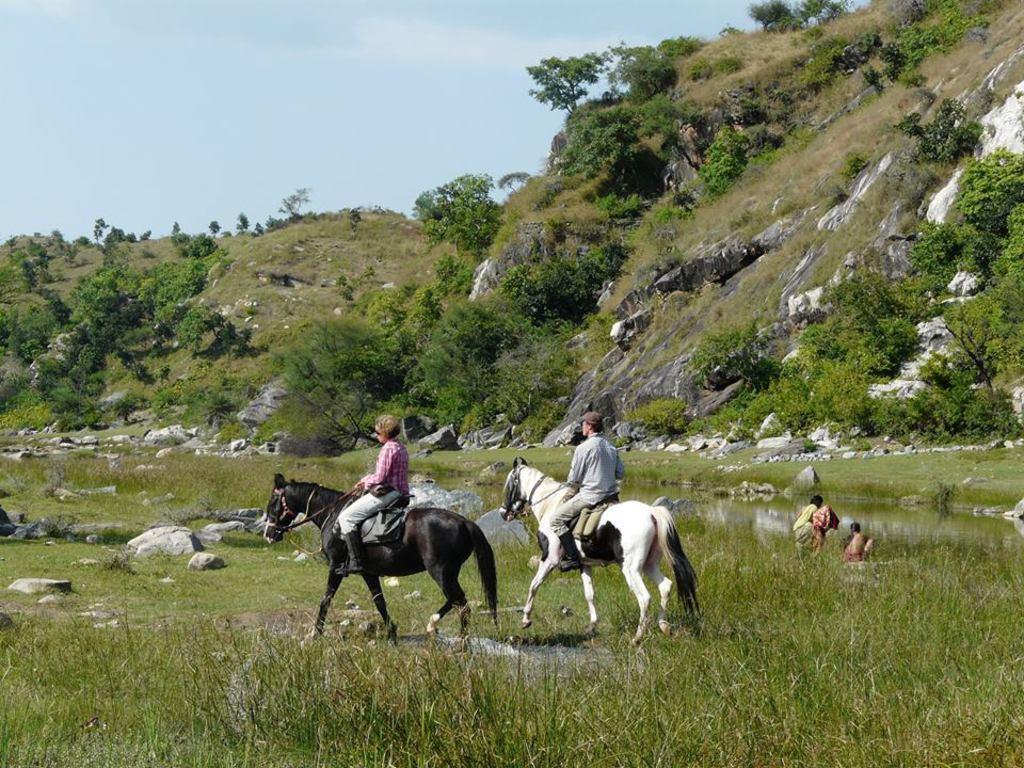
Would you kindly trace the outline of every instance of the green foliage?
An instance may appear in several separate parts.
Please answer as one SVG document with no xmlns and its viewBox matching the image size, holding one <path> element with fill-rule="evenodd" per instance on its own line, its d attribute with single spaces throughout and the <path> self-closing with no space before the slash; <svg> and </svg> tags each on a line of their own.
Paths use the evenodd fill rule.
<svg viewBox="0 0 1024 768">
<path fill-rule="evenodd" d="M 212 255 L 217 249 L 216 241 L 208 235 L 202 233 L 189 237 L 185 235 L 185 239 L 179 241 L 178 246 L 183 256 L 190 259 L 203 260 Z"/>
<path fill-rule="evenodd" d="M 755 322 L 747 325 L 706 333 L 692 355 L 690 363 L 698 381 L 710 388 L 741 379 L 756 389 L 766 386 L 778 370 L 777 364 L 768 354 L 765 343 L 758 330 Z"/>
<path fill-rule="evenodd" d="M 849 0 L 803 0 L 794 6 L 794 13 L 802 27 L 811 24 L 823 24 L 834 20 L 848 11 L 850 4 Z"/>
<path fill-rule="evenodd" d="M 713 64 L 714 73 L 720 75 L 725 75 L 734 73 L 739 71 L 744 68 L 744 63 L 741 58 L 734 56 L 726 56 L 716 60 Z"/>
<path fill-rule="evenodd" d="M 925 17 L 901 27 L 897 32 L 896 39 L 882 48 L 882 54 L 886 74 L 892 82 L 900 79 L 907 80 L 925 59 L 935 54 L 948 52 L 960 42 L 969 29 L 987 24 L 985 17 L 979 14 L 969 15 L 961 0 L 930 0 Z"/>
<path fill-rule="evenodd" d="M 613 193 L 600 197 L 595 200 L 596 207 L 604 212 L 610 219 L 637 219 L 644 211 L 644 201 L 640 196 L 634 193 L 622 198 Z"/>
<path fill-rule="evenodd" d="M 707 151 L 705 163 L 699 170 L 700 177 L 704 183 L 706 193 L 711 197 L 716 197 L 725 193 L 742 174 L 748 162 L 749 138 L 729 125 L 719 130 L 713 142 Z"/>
<path fill-rule="evenodd" d="M 864 169 L 868 165 L 868 161 L 867 157 L 859 153 L 850 153 L 844 159 L 841 172 L 844 179 L 848 182 L 852 182 Z"/>
<path fill-rule="evenodd" d="M 0 412 L 0 429 L 21 429 L 27 427 L 37 429 L 43 429 L 54 421 L 55 417 L 50 405 L 45 402 L 35 393 L 23 391 L 20 395 L 3 403 Z"/>
<path fill-rule="evenodd" d="M 491 243 L 500 225 L 501 207 L 489 196 L 493 185 L 491 177 L 485 174 L 475 175 L 467 174 L 422 195 L 416 201 L 417 214 L 424 222 L 424 231 L 432 243 L 451 242 L 460 252 L 479 258 Z"/>
<path fill-rule="evenodd" d="M 353 446 L 358 438 L 367 434 L 379 405 L 401 391 L 403 380 L 393 347 L 386 335 L 360 322 L 346 319 L 328 321 L 309 328 L 300 337 L 296 345 L 282 353 L 279 359 L 298 415 L 298 430 L 306 436 L 325 438 L 341 446 Z"/>
<path fill-rule="evenodd" d="M 616 276 L 625 258 L 625 252 L 620 248 L 610 245 L 574 255 L 557 254 L 540 262 L 516 266 L 507 272 L 501 283 L 501 292 L 513 306 L 536 323 L 545 323 L 555 320 L 565 320 L 577 324 L 596 309 L 596 299 L 605 281 Z"/>
<path fill-rule="evenodd" d="M 440 257 L 433 267 L 439 290 L 443 296 L 461 296 L 468 295 L 472 287 L 473 279 L 473 269 L 462 260 L 457 257 L 447 254 Z"/>
<path fill-rule="evenodd" d="M 913 113 L 905 117 L 897 126 L 904 133 L 918 140 L 918 153 L 926 159 L 937 162 L 952 163 L 971 153 L 976 145 L 981 135 L 981 126 L 976 122 L 966 120 L 964 106 L 956 99 L 946 99 L 942 103 L 933 121 L 926 125 L 921 123 L 921 114 Z"/>
<path fill-rule="evenodd" d="M 413 374 L 415 395 L 420 401 L 429 405 L 440 421 L 458 422 L 478 404 L 484 402 L 494 389 L 494 364 L 503 354 L 516 347 L 526 332 L 525 320 L 508 305 L 492 301 L 454 303 L 445 313 L 418 356 L 417 367 Z"/>
<path fill-rule="evenodd" d="M 799 76 L 799 82 L 805 87 L 813 91 L 818 91 L 830 84 L 842 68 L 844 50 L 848 44 L 847 39 L 837 37 L 820 41 L 814 45 L 811 51 L 811 56 L 802 69 Z"/>
<path fill-rule="evenodd" d="M 12 311 L 9 316 L 4 315 L 4 325 L 7 332 L 5 346 L 25 363 L 30 363 L 45 351 L 50 341 L 59 330 L 60 324 L 52 309 L 47 306 L 33 305 L 26 308 L 18 308 Z"/>
<path fill-rule="evenodd" d="M 924 303 L 913 291 L 874 272 L 861 272 L 828 290 L 825 300 L 832 305 L 833 311 L 824 322 L 807 328 L 801 339 L 801 354 L 814 366 L 821 362 L 844 363 L 868 376 L 887 376 L 895 373 L 905 359 L 913 353 L 917 344 L 916 321 L 926 310 Z"/>
<path fill-rule="evenodd" d="M 623 179 L 629 172 L 639 150 L 639 118 L 636 110 L 626 106 L 618 106 L 607 109 L 589 110 L 583 114 L 577 114 L 568 126 L 568 143 L 561 155 L 564 171 L 571 175 L 579 174 L 592 179 L 607 172 L 617 179 Z"/>
<path fill-rule="evenodd" d="M 928 279 L 928 285 L 934 290 L 940 290 L 946 286 L 958 270 L 968 270 L 987 276 L 990 272 L 992 263 L 998 256 L 1000 249 L 999 239 L 992 235 L 981 231 L 969 224 L 946 223 L 937 225 L 925 222 L 920 239 L 915 243 L 911 252 L 911 260 L 916 270 Z"/>
<path fill-rule="evenodd" d="M 714 74 L 714 67 L 708 59 L 700 57 L 692 61 L 687 71 L 688 76 L 691 81 L 705 80 L 711 78 Z"/>
<path fill-rule="evenodd" d="M 588 86 L 597 83 L 607 64 L 605 54 L 588 53 L 578 57 L 570 57 L 563 59 L 552 57 L 542 59 L 538 65 L 527 67 L 527 71 L 537 87 L 529 91 L 530 95 L 553 109 L 563 109 L 572 113 L 578 102 L 587 94 Z"/>
<path fill-rule="evenodd" d="M 1003 236 L 1008 233 L 1010 215 L 1018 205 L 1024 203 L 1024 155 L 1013 154 L 1004 150 L 999 150 L 981 160 L 974 160 L 969 163 L 961 179 L 958 206 L 966 221 L 981 231 Z"/>
<path fill-rule="evenodd" d="M 1001 277 L 1009 277 L 1019 281 L 1024 279 L 1024 202 L 1014 208 L 1007 220 L 1008 233 L 1001 253 L 994 264 L 994 272 Z"/>
<path fill-rule="evenodd" d="M 764 31 L 784 31 L 796 28 L 799 22 L 791 6 L 784 0 L 766 0 L 762 2 L 753 3 L 748 9 L 748 13 L 752 20 L 761 25 Z"/>
<path fill-rule="evenodd" d="M 677 58 L 689 56 L 701 49 L 704 44 L 699 38 L 682 36 L 684 37 L 671 38 L 661 41 L 657 47 L 660 52 L 667 56 Z"/>
<path fill-rule="evenodd" d="M 688 404 L 684 401 L 677 398 L 666 397 L 653 400 L 639 406 L 626 416 L 629 420 L 637 422 L 647 429 L 650 434 L 661 435 L 679 435 L 685 432 L 689 420 L 688 413 Z"/>
<path fill-rule="evenodd" d="M 631 100 L 639 102 L 645 101 L 675 85 L 677 76 L 672 56 L 659 49 L 648 46 L 631 47 L 621 46 L 611 49 L 610 53 L 616 62 L 609 72 L 609 80 L 613 87 L 623 87 Z"/>
</svg>

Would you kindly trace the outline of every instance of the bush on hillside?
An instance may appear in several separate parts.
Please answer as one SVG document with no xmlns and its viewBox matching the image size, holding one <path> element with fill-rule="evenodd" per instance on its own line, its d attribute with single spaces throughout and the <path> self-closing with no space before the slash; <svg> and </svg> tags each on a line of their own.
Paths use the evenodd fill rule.
<svg viewBox="0 0 1024 768">
<path fill-rule="evenodd" d="M 769 356 L 766 343 L 757 329 L 756 322 L 747 325 L 704 334 L 689 362 L 698 382 L 710 389 L 717 389 L 733 381 L 742 380 L 756 389 L 765 387 L 778 372 L 778 364 Z"/>
<path fill-rule="evenodd" d="M 749 6 L 748 13 L 752 20 L 761 25 L 764 31 L 784 31 L 796 28 L 799 23 L 791 6 L 784 0 L 766 0 L 762 2 L 755 3 Z"/>
<path fill-rule="evenodd" d="M 627 415 L 627 418 L 640 424 L 652 435 L 677 435 L 685 433 L 689 421 L 688 412 L 688 405 L 684 400 L 669 397 L 656 399 L 639 406 Z"/>
<path fill-rule="evenodd" d="M 981 135 L 982 130 L 979 123 L 966 120 L 964 106 L 956 99 L 946 99 L 942 103 L 932 123 L 923 124 L 921 114 L 915 113 L 906 116 L 896 127 L 904 133 L 916 139 L 918 143 L 918 153 L 926 159 L 937 162 L 952 163 L 972 153 Z"/>
<path fill-rule="evenodd" d="M 801 338 L 801 356 L 813 365 L 819 362 L 848 363 L 868 376 L 887 376 L 895 373 L 917 347 L 916 321 L 926 312 L 924 304 L 912 291 L 873 272 L 860 272 L 828 290 L 825 300 L 834 307 L 828 318 L 822 323 L 809 327 Z"/>
<path fill-rule="evenodd" d="M 933 290 L 943 290 L 958 270 L 967 270 L 987 276 L 1000 251 L 999 239 L 988 233 L 980 231 L 970 224 L 945 223 L 941 224 L 924 223 L 920 239 L 914 245 L 911 252 L 911 261 L 917 271 L 928 279 L 928 286 Z"/>
<path fill-rule="evenodd" d="M 711 78 L 714 74 L 714 66 L 708 59 L 701 57 L 693 60 L 690 65 L 687 71 L 688 77 L 691 81 L 705 80 Z"/>
<path fill-rule="evenodd" d="M 627 176 L 639 152 L 639 134 L 640 120 L 636 110 L 625 105 L 607 109 L 589 110 L 574 117 L 568 124 L 568 142 L 561 156 L 563 170 L 568 174 L 594 178 L 607 173 L 620 181 Z"/>
<path fill-rule="evenodd" d="M 699 38 L 683 36 L 682 37 L 672 38 L 661 41 L 657 47 L 660 52 L 667 56 L 677 58 L 685 57 L 691 55 L 701 49 L 704 44 Z"/>
<path fill-rule="evenodd" d="M 850 153 L 844 159 L 841 172 L 842 177 L 848 182 L 852 182 L 867 166 L 869 162 L 865 155 L 858 153 Z"/>
<path fill-rule="evenodd" d="M 1007 219 L 1008 234 L 1003 246 L 1003 250 L 996 260 L 993 266 L 993 272 L 1001 278 L 1011 278 L 1018 281 L 1024 281 L 1024 203 L 1015 207 Z"/>
<path fill-rule="evenodd" d="M 960 182 L 961 193 L 957 204 L 966 221 L 981 231 L 1001 236 L 1007 235 L 1009 230 L 1009 217 L 1016 207 L 1024 202 L 1024 155 L 1013 154 L 1004 150 L 998 150 L 986 158 L 969 162 Z"/>
<path fill-rule="evenodd" d="M 705 162 L 698 172 L 704 184 L 706 193 L 712 198 L 725 193 L 742 174 L 746 167 L 748 159 L 749 140 L 746 135 L 729 126 L 725 126 L 717 133 L 714 141 L 707 150 Z"/>
</svg>

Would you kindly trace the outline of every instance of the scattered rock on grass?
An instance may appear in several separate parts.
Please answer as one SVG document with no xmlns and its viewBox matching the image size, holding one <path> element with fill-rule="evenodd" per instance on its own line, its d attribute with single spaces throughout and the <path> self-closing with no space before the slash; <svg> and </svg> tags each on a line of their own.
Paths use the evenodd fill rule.
<svg viewBox="0 0 1024 768">
<path fill-rule="evenodd" d="M 4 613 L 0 613 L 0 630 L 5 630 L 14 628 L 14 621 L 8 614 Z"/>
<path fill-rule="evenodd" d="M 156 554 L 178 555 L 189 554 L 202 551 L 204 547 L 189 528 L 178 526 L 161 526 L 147 531 L 128 542 L 126 546 L 129 552 L 136 557 L 144 557 Z"/>
<path fill-rule="evenodd" d="M 530 542 L 530 536 L 522 522 L 518 520 L 508 522 L 504 521 L 498 510 L 492 510 L 481 517 L 476 522 L 481 529 L 492 546 L 498 546 L 506 544 L 526 543 Z"/>
<path fill-rule="evenodd" d="M 190 560 L 187 566 L 189 570 L 199 571 L 220 569 L 225 567 L 226 563 L 221 557 L 205 552 L 197 552 Z"/>
<path fill-rule="evenodd" d="M 37 594 L 47 592 L 54 592 L 69 593 L 73 589 L 70 580 L 65 580 L 41 578 L 23 578 L 15 581 L 8 588 L 8 590 L 20 592 L 24 594 Z"/>
<path fill-rule="evenodd" d="M 802 470 L 794 479 L 793 484 L 795 488 L 802 489 L 812 488 L 820 483 L 820 478 L 814 468 L 815 467 L 809 465 Z"/>
<path fill-rule="evenodd" d="M 392 587 L 392 588 L 400 586 L 400 580 L 396 577 L 389 577 L 384 580 L 384 585 L 388 587 Z"/>
</svg>

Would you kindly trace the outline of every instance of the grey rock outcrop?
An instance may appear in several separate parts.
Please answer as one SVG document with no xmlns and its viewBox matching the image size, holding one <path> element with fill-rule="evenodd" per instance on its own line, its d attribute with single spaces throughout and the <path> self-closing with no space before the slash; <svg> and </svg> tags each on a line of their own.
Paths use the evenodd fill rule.
<svg viewBox="0 0 1024 768">
<path fill-rule="evenodd" d="M 437 425 L 435 421 L 428 417 L 420 415 L 405 416 L 400 420 L 401 434 L 403 441 L 410 443 L 415 442 L 423 438 L 437 430 Z"/>
<path fill-rule="evenodd" d="M 446 509 L 471 520 L 478 518 L 483 512 L 485 502 L 478 494 L 465 490 L 447 490 L 433 483 L 412 483 L 410 487 L 410 493 L 413 497 L 410 503 L 410 508 L 420 508 L 425 507 Z"/>
<path fill-rule="evenodd" d="M 486 259 L 475 269 L 470 300 L 475 300 L 488 294 L 497 287 L 505 273 L 513 267 L 550 256 L 550 251 L 545 241 L 543 223 L 531 222 L 520 225 L 515 235 L 496 257 Z"/>
<path fill-rule="evenodd" d="M 129 541 L 126 546 L 129 553 L 137 557 L 145 557 L 156 554 L 176 555 L 191 554 L 202 551 L 204 547 L 189 528 L 178 526 L 161 526 L 149 530 Z"/>
<path fill-rule="evenodd" d="M 449 424 L 424 437 L 417 441 L 422 446 L 435 450 L 460 450 L 458 433 L 453 423 Z"/>
<path fill-rule="evenodd" d="M 823 320 L 828 314 L 829 306 L 823 301 L 824 287 L 817 287 L 808 291 L 789 297 L 787 302 L 788 320 L 796 326 L 801 327 Z"/>
<path fill-rule="evenodd" d="M 809 465 L 799 472 L 794 479 L 793 486 L 798 489 L 808 489 L 820 484 L 820 478 L 813 466 Z"/>
<path fill-rule="evenodd" d="M 486 427 L 461 435 L 458 439 L 459 446 L 464 449 L 487 449 L 504 447 L 512 437 L 513 428 L 509 425 L 502 426 Z"/>
<path fill-rule="evenodd" d="M 195 428 L 186 429 L 182 425 L 178 424 L 159 429 L 150 430 L 143 436 L 143 441 L 149 445 L 166 446 L 180 445 L 197 436 L 198 432 Z"/>
<path fill-rule="evenodd" d="M 617 321 L 611 326 L 610 335 L 614 343 L 621 349 L 625 350 L 630 347 L 634 339 L 642 333 L 650 324 L 652 317 L 651 309 L 643 309 L 625 319 Z"/>
<path fill-rule="evenodd" d="M 948 291 L 957 297 L 968 297 L 976 295 L 980 289 L 980 278 L 976 275 L 972 273 L 964 271 L 958 271 L 947 286 Z"/>
<path fill-rule="evenodd" d="M 873 185 L 885 174 L 893 163 L 894 157 L 893 153 L 888 153 L 876 163 L 869 166 L 860 173 L 855 180 L 850 194 L 847 199 L 832 208 L 818 221 L 817 228 L 822 231 L 834 231 L 840 228 L 850 217 L 859 205 Z"/>
<path fill-rule="evenodd" d="M 501 546 L 513 544 L 527 544 L 530 540 L 530 535 L 521 521 L 517 520 L 506 522 L 501 516 L 500 512 L 496 509 L 488 512 L 481 517 L 476 522 L 492 546 Z"/>
<path fill-rule="evenodd" d="M 268 420 L 283 405 L 289 394 L 282 380 L 278 379 L 268 383 L 250 403 L 237 414 L 237 420 L 253 431 Z"/>
</svg>

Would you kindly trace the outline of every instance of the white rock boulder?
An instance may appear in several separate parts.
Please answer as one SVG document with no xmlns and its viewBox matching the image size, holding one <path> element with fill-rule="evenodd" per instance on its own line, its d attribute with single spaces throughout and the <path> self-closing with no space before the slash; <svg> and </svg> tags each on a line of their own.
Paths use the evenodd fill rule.
<svg viewBox="0 0 1024 768">
<path fill-rule="evenodd" d="M 43 578 L 21 578 L 9 585 L 8 590 L 19 592 L 25 594 L 36 594 L 48 592 L 56 592 L 67 593 L 71 592 L 72 586 L 70 580 L 66 580 Z"/>
<path fill-rule="evenodd" d="M 204 550 L 203 545 L 190 529 L 180 526 L 161 526 L 147 531 L 129 541 L 126 546 L 129 552 L 136 557 L 145 557 L 156 554 L 177 555 L 192 554 Z"/>
<path fill-rule="evenodd" d="M 212 570 L 224 568 L 226 564 L 223 558 L 206 552 L 197 552 L 190 560 L 187 566 L 189 570 L 197 571 Z"/>
</svg>

